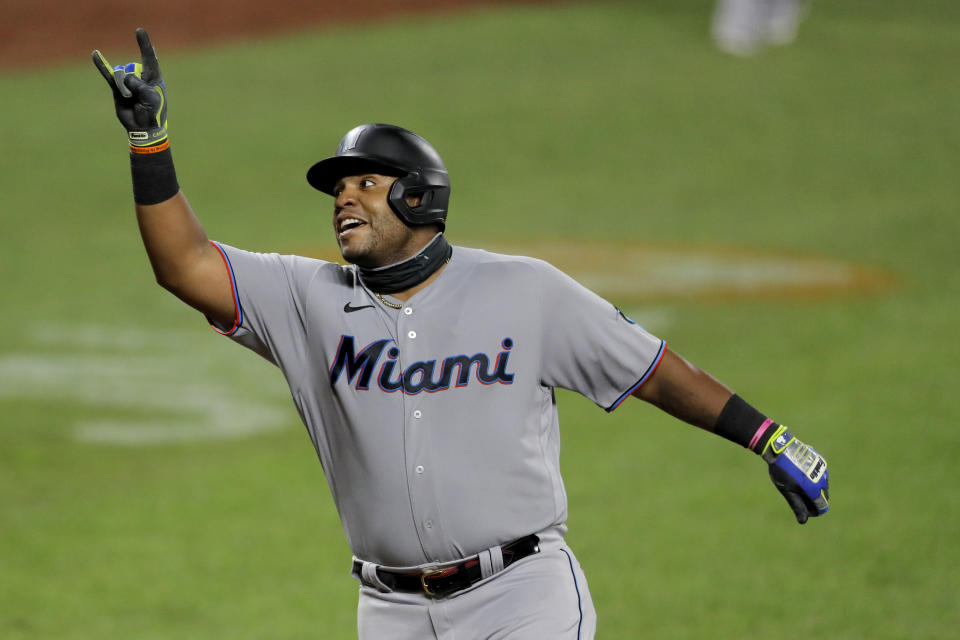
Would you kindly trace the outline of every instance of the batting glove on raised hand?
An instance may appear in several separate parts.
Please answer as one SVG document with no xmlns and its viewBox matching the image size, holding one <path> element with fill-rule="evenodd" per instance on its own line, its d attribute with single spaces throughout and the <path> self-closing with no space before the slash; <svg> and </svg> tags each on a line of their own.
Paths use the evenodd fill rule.
<svg viewBox="0 0 960 640">
<path fill-rule="evenodd" d="M 796 439 L 788 427 L 780 426 L 769 440 L 762 454 L 764 459 L 769 463 L 769 474 L 772 481 L 794 511 L 799 524 L 804 524 L 808 518 L 823 515 L 829 510 L 829 492 L 828 473 L 826 460 L 813 448 Z"/>
<path fill-rule="evenodd" d="M 135 148 L 157 145 L 167 139 L 167 106 L 166 91 L 155 50 L 145 29 L 137 28 L 136 35 L 141 54 L 141 62 L 112 67 L 99 50 L 93 51 L 92 56 L 95 65 L 112 89 L 118 119 L 127 131 L 130 144 Z"/>
</svg>

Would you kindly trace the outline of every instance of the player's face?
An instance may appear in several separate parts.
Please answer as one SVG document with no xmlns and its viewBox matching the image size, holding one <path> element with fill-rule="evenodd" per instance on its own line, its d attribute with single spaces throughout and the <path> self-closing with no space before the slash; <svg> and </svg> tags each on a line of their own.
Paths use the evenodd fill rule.
<svg viewBox="0 0 960 640">
<path fill-rule="evenodd" d="M 334 187 L 335 202 L 333 226 L 342 255 L 348 261 L 368 268 L 382 266 L 402 261 L 420 250 L 423 244 L 419 234 L 402 222 L 389 206 L 387 198 L 391 186 L 397 178 L 376 174 L 365 174 L 357 176 L 349 176 L 340 180 Z"/>
</svg>

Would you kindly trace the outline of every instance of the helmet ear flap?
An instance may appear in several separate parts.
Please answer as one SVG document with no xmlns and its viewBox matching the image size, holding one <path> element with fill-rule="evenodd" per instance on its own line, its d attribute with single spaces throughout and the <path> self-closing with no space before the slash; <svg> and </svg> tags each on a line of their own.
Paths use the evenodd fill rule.
<svg viewBox="0 0 960 640">
<path fill-rule="evenodd" d="M 448 191 L 449 187 L 438 185 L 432 185 L 418 172 L 412 172 L 395 180 L 388 194 L 388 203 L 397 216 L 408 225 L 437 224 L 441 230 L 445 229 L 445 215 L 447 206 L 447 202 L 441 202 L 444 189 Z M 415 207 L 411 207 L 406 200 L 408 196 L 420 196 L 420 202 Z"/>
<path fill-rule="evenodd" d="M 414 213 L 406 202 L 407 186 L 403 181 L 410 176 L 398 177 L 391 186 L 388 195 L 388 204 L 397 216 L 408 225 L 413 222 Z"/>
</svg>

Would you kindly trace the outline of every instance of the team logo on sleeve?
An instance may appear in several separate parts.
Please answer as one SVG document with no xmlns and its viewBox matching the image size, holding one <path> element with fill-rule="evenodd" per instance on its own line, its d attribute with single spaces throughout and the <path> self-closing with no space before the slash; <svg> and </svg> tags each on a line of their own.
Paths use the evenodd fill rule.
<svg viewBox="0 0 960 640">
<path fill-rule="evenodd" d="M 357 352 L 353 336 L 342 335 L 330 372 L 330 382 L 333 387 L 342 376 L 358 390 L 368 390 L 373 383 L 383 391 L 392 393 L 398 391 L 412 395 L 425 391 L 434 392 L 467 386 L 475 380 L 484 385 L 499 384 L 512 384 L 515 374 L 508 372 L 510 352 L 514 345 L 513 340 L 507 336 L 501 342 L 501 351 L 493 358 L 482 352 L 471 355 L 457 355 L 439 359 L 414 362 L 404 368 L 398 366 L 399 349 L 391 338 L 381 339 L 370 343 Z"/>
</svg>

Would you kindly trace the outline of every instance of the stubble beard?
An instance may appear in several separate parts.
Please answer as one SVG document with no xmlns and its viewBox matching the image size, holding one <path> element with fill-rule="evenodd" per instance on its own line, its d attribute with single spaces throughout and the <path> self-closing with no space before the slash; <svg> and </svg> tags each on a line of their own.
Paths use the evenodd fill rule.
<svg viewBox="0 0 960 640">
<path fill-rule="evenodd" d="M 396 225 L 390 224 L 386 229 L 367 227 L 364 239 L 359 243 L 355 243 L 357 239 L 345 246 L 338 242 L 343 258 L 348 262 L 364 268 L 375 268 L 397 263 L 409 258 L 417 252 L 411 249 L 413 242 L 413 231 L 398 220 Z"/>
</svg>

